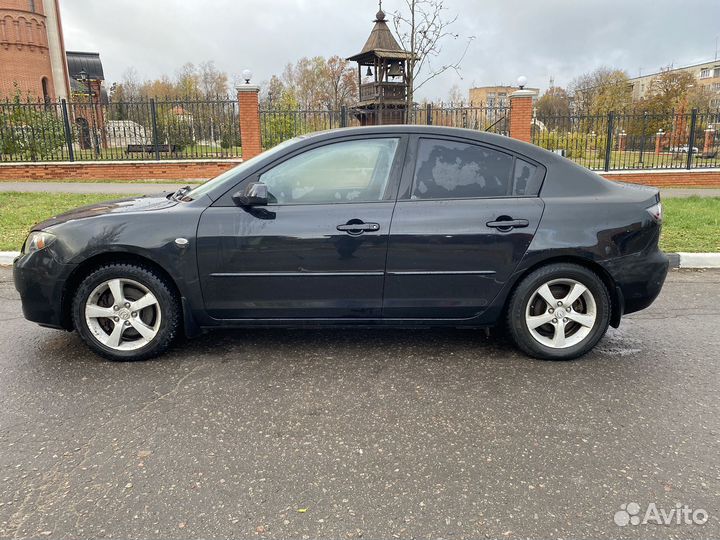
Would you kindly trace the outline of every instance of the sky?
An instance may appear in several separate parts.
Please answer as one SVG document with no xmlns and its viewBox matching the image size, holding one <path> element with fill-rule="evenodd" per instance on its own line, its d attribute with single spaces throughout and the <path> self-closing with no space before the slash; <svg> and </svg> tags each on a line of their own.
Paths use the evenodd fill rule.
<svg viewBox="0 0 720 540">
<path fill-rule="evenodd" d="M 667 65 L 686 65 L 714 59 L 720 30 L 720 0 L 444 0 L 447 16 L 460 16 L 450 29 L 462 37 L 443 41 L 443 50 L 436 63 L 451 63 L 460 57 L 469 37 L 473 37 L 459 74 L 450 70 L 418 89 L 416 99 L 447 100 L 451 86 L 457 84 L 465 96 L 469 87 L 514 83 L 519 75 L 527 76 L 529 87 L 547 88 L 552 78 L 557 86 L 566 86 L 574 77 L 604 65 L 625 69 L 631 77 L 652 73 Z M 260 84 L 282 71 L 285 65 L 304 56 L 349 56 L 360 51 L 369 34 L 378 5 L 376 0 L 60 0 L 67 50 L 99 51 L 108 83 L 121 80 L 125 71 L 133 66 L 141 80 L 156 78 L 163 74 L 173 77 L 183 63 L 211 60 L 235 80 L 245 68 L 254 71 L 253 82 Z M 383 0 L 383 9 L 389 14 L 405 5 L 404 0 Z"/>
</svg>

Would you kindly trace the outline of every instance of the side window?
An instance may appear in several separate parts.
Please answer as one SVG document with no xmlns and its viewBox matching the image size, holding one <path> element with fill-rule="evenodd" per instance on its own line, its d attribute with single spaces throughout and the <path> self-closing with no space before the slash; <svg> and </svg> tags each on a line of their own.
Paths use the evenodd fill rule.
<svg viewBox="0 0 720 540">
<path fill-rule="evenodd" d="M 291 158 L 262 174 L 259 180 L 268 186 L 270 202 L 278 204 L 309 204 L 381 201 L 385 192 L 398 143 L 398 138 L 385 138 L 348 141 L 331 144 L 310 150 Z"/>
<path fill-rule="evenodd" d="M 512 194 L 519 197 L 528 196 L 537 196 L 539 185 L 537 166 L 527 162 L 519 158 L 515 159 L 515 165 L 513 179 L 513 185 Z"/>
<path fill-rule="evenodd" d="M 512 190 L 511 179 L 514 158 L 508 154 L 478 145 L 438 139 L 420 139 L 412 195 L 412 199 L 473 198 L 504 197 L 510 195 Z"/>
</svg>

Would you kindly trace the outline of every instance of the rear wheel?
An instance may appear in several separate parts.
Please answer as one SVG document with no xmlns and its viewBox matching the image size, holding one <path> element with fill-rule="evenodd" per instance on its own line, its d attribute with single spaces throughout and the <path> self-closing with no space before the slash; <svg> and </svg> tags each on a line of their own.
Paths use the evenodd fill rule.
<svg viewBox="0 0 720 540">
<path fill-rule="evenodd" d="M 81 283 L 74 296 L 72 310 L 74 325 L 83 340 L 95 352 L 108 359 L 124 361 L 149 359 L 165 351 L 176 335 L 179 327 L 180 309 L 177 299 L 170 288 L 161 277 L 148 268 L 129 264 L 113 264 L 101 267 L 87 276 Z"/>
<path fill-rule="evenodd" d="M 609 294 L 602 280 L 591 270 L 575 264 L 559 263 L 543 267 L 530 274 L 520 283 L 511 297 L 508 313 L 508 327 L 517 346 L 529 355 L 542 359 L 565 360 L 579 357 L 592 349 L 605 333 L 609 324 L 611 306 Z"/>
</svg>

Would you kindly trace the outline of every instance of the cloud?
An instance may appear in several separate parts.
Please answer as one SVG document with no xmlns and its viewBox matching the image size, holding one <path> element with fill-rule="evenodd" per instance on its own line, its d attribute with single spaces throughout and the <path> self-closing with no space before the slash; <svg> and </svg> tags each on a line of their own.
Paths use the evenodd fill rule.
<svg viewBox="0 0 720 540">
<path fill-rule="evenodd" d="M 100 52 L 108 81 L 120 80 L 125 69 L 133 66 L 142 78 L 154 78 L 164 74 L 173 75 L 183 63 L 211 60 L 233 77 L 247 68 L 254 70 L 256 82 L 265 80 L 302 56 L 325 55 L 349 56 L 359 51 L 369 34 L 377 5 L 373 0 L 217 0 L 207 1 L 173 0 L 158 1 L 138 0 L 62 0 L 61 6 L 67 49 Z M 530 86 L 547 87 L 550 77 L 563 86 L 578 75 L 605 64 L 626 69 L 631 76 L 653 72 L 669 64 L 682 65 L 714 58 L 717 27 L 711 29 L 710 22 L 720 20 L 720 3 L 716 0 L 468 0 L 444 0 L 450 14 L 460 15 L 452 30 L 466 36 L 475 36 L 463 63 L 461 77 L 451 71 L 423 86 L 419 97 L 442 100 L 455 82 L 465 91 L 471 86 L 513 83 L 520 74 L 528 76 Z M 447 41 L 438 64 L 456 59 L 463 51 L 465 39 Z M 403 0 L 384 0 L 383 7 L 388 13 L 404 6 Z M 706 21 L 707 31 L 698 21 Z"/>
</svg>

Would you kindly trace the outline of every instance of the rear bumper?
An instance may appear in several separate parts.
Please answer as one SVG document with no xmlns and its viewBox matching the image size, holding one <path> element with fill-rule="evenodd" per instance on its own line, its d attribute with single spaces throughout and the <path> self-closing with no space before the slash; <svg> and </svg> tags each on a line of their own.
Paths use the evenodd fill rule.
<svg viewBox="0 0 720 540">
<path fill-rule="evenodd" d="M 49 249 L 22 256 L 15 259 L 13 266 L 14 285 L 21 298 L 23 314 L 26 319 L 44 326 L 55 328 L 68 328 L 68 321 L 64 320 L 62 309 L 62 298 L 64 285 L 75 265 L 67 265 L 59 263 L 54 259 L 52 253 Z"/>
<path fill-rule="evenodd" d="M 666 278 L 669 267 L 669 258 L 657 248 L 653 250 L 607 261 L 603 265 L 613 278 L 621 293 L 624 314 L 635 312 L 646 308 L 652 304 L 659 294 Z"/>
</svg>

